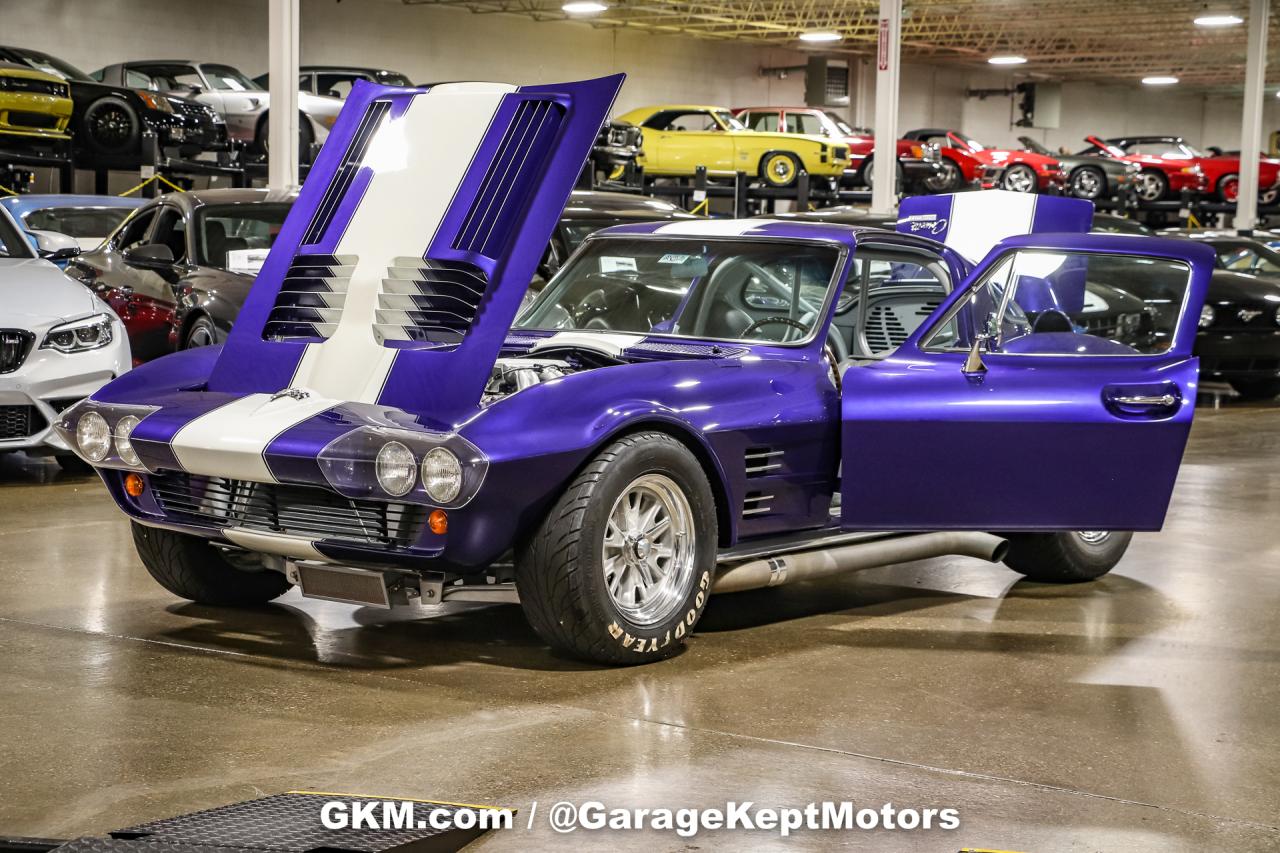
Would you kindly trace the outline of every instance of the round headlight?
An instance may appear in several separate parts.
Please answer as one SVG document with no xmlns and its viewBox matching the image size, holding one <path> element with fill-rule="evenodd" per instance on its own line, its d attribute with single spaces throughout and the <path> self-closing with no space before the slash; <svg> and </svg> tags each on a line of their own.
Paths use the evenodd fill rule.
<svg viewBox="0 0 1280 853">
<path fill-rule="evenodd" d="M 413 486 L 416 478 L 416 459 L 407 446 L 397 441 L 390 441 L 381 448 L 376 459 L 376 475 L 380 486 L 389 494 L 397 497 L 408 493 Z"/>
<path fill-rule="evenodd" d="M 429 451 L 425 456 L 422 463 L 422 476 L 424 487 L 429 497 L 437 503 L 449 503 L 458 497 L 462 486 L 462 469 L 459 461 L 453 453 L 443 448 L 438 447 Z"/>
<path fill-rule="evenodd" d="M 1202 307 L 1198 323 L 1199 328 L 1206 328 L 1212 325 L 1215 319 L 1215 313 L 1213 307 L 1207 304 Z"/>
<path fill-rule="evenodd" d="M 76 440 L 80 450 L 91 462 L 99 462 L 106 458 L 110 450 L 111 444 L 111 431 L 106 421 L 99 413 L 91 411 L 80 418 L 76 427 Z"/>
<path fill-rule="evenodd" d="M 140 467 L 141 463 L 136 451 L 132 448 L 130 437 L 133 430 L 141 420 L 137 417 L 129 414 L 118 421 L 115 428 L 115 443 L 117 454 L 124 463 L 131 466 Z"/>
</svg>

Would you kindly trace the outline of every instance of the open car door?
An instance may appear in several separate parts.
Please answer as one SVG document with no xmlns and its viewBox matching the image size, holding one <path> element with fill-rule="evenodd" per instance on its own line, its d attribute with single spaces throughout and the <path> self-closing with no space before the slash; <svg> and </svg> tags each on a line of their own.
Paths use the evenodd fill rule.
<svg viewBox="0 0 1280 853">
<path fill-rule="evenodd" d="M 1212 249 L 1189 241 L 1088 234 L 1014 236 L 997 244 L 966 280 L 889 359 L 844 373 L 842 523 L 850 529 L 887 530 L 965 529 L 994 531 L 1149 530 L 1161 527 L 1194 413 L 1198 362 L 1190 353 L 1214 261 Z"/>
</svg>

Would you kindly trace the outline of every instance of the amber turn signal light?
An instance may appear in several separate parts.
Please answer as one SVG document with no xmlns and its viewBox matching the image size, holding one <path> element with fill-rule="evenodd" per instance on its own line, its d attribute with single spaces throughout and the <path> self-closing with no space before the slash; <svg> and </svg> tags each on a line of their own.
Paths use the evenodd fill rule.
<svg viewBox="0 0 1280 853">
<path fill-rule="evenodd" d="M 428 525 L 430 530 L 437 535 L 442 535 L 446 533 L 448 528 L 448 522 L 447 515 L 444 510 L 439 509 L 435 509 L 428 515 Z"/>
<path fill-rule="evenodd" d="M 130 473 L 125 476 L 124 482 L 125 490 L 131 497 L 137 497 L 141 496 L 145 488 L 145 483 L 142 477 L 135 473 Z"/>
</svg>

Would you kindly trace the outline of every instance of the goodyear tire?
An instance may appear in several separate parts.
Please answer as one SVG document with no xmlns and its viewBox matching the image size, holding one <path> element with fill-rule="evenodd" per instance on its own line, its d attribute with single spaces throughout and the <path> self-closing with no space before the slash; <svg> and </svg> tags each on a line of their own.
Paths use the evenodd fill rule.
<svg viewBox="0 0 1280 853">
<path fill-rule="evenodd" d="M 137 111 L 121 97 L 108 96 L 93 102 L 85 110 L 81 120 L 81 127 L 87 147 L 96 154 L 113 155 L 132 153 L 137 150 L 140 139 L 141 127 Z"/>
<path fill-rule="evenodd" d="M 1098 531 L 1080 531 L 1037 534 L 1007 534 L 1011 546 L 1004 560 L 1007 566 L 1031 580 L 1046 583 L 1064 584 L 1091 581 L 1108 573 L 1124 555 L 1132 538 L 1132 532 Z"/>
<path fill-rule="evenodd" d="M 761 158 L 759 166 L 759 176 L 766 185 L 773 187 L 787 187 L 793 185 L 798 177 L 801 170 L 801 163 L 795 155 L 787 152 L 770 152 Z"/>
<path fill-rule="evenodd" d="M 717 527 L 714 497 L 706 475 L 693 454 L 675 438 L 661 432 L 642 432 L 623 437 L 603 450 L 574 479 L 529 540 L 517 551 L 516 580 L 524 613 L 540 638 L 561 652 L 596 663 L 624 665 L 659 661 L 678 652 L 697 624 L 709 597 L 715 564 Z"/>
<path fill-rule="evenodd" d="M 229 561 L 224 553 L 201 538 L 131 522 L 135 547 L 146 569 L 159 584 L 174 595 L 202 604 L 226 606 L 250 606 L 264 604 L 282 595 L 292 586 L 282 573 L 270 570 L 241 568 Z"/>
</svg>

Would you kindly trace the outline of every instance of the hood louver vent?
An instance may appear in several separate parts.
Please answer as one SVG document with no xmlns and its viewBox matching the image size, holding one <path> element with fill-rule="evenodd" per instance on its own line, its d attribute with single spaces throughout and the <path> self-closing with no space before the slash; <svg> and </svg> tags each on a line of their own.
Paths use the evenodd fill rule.
<svg viewBox="0 0 1280 853">
<path fill-rule="evenodd" d="M 357 260 L 354 256 L 318 255 L 297 255 L 290 266 L 264 328 L 263 337 L 268 340 L 305 340 L 314 342 L 328 339 L 335 329 L 344 307 L 351 275 Z"/>
<path fill-rule="evenodd" d="M 370 104 L 348 146 L 340 166 L 329 184 L 321 201 L 317 206 L 302 240 L 302 245 L 314 245 L 319 243 L 332 223 L 342 201 L 360 169 L 375 132 L 391 109 L 389 101 L 375 101 Z"/>
<path fill-rule="evenodd" d="M 488 279 L 478 267 L 464 262 L 398 258 L 389 270 L 380 287 L 374 332 L 380 341 L 411 341 L 450 346 L 460 343 L 473 323 L 480 303 L 488 285 Z"/>
</svg>

